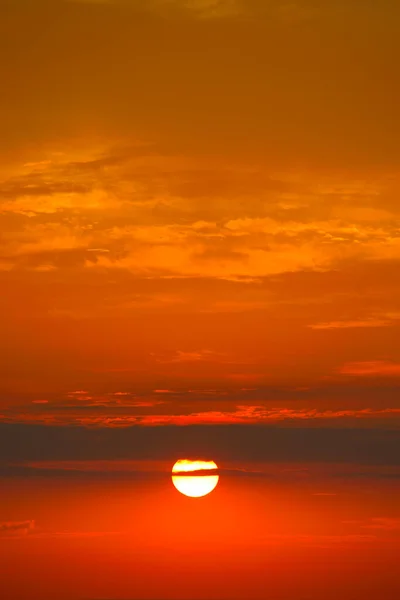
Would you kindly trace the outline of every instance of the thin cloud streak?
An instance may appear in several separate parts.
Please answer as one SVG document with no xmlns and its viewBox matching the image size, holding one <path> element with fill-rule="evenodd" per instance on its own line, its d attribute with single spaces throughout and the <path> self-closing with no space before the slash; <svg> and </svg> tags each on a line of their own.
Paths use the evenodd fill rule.
<svg viewBox="0 0 400 600">
<path fill-rule="evenodd" d="M 389 408 L 375 409 L 371 408 L 334 410 L 330 409 L 321 410 L 316 408 L 303 409 L 283 408 L 267 408 L 262 405 L 253 406 L 249 405 L 237 406 L 235 410 L 210 410 L 202 412 L 190 412 L 186 414 L 159 414 L 155 412 L 151 414 L 128 414 L 135 408 L 155 407 L 158 403 L 144 402 L 137 402 L 125 406 L 125 414 L 89 414 L 96 405 L 91 405 L 80 407 L 62 407 L 56 412 L 52 411 L 20 414 L 16 413 L 9 416 L 0 415 L 0 420 L 4 423 L 26 423 L 48 425 L 59 425 L 63 426 L 78 425 L 88 427 L 97 427 L 125 428 L 133 425 L 140 426 L 159 426 L 176 425 L 181 426 L 198 425 L 261 424 L 276 423 L 287 424 L 305 422 L 316 422 L 329 424 L 338 421 L 371 421 L 372 425 L 376 419 L 391 419 L 394 427 L 400 427 L 400 408 Z M 82 408 L 88 414 L 82 415 Z M 112 410 L 112 404 L 107 411 Z M 165 389 L 162 394 L 168 393 Z"/>
<path fill-rule="evenodd" d="M 35 528 L 35 520 L 29 520 L 27 521 L 16 521 L 0 522 L 0 538 L 6 538 L 23 537 L 27 535 L 31 535 Z"/>
<path fill-rule="evenodd" d="M 400 363 L 396 363 L 382 360 L 377 360 L 373 361 L 365 361 L 348 363 L 342 366 L 339 370 L 340 374 L 347 375 L 358 377 L 371 377 L 375 376 L 390 377 L 400 377 Z"/>
<path fill-rule="evenodd" d="M 359 328 L 369 328 L 384 327 L 388 327 L 394 324 L 394 322 L 390 320 L 378 319 L 374 319 L 370 319 L 360 320 L 336 321 L 326 322 L 308 325 L 311 329 L 320 330 L 348 329 Z"/>
</svg>

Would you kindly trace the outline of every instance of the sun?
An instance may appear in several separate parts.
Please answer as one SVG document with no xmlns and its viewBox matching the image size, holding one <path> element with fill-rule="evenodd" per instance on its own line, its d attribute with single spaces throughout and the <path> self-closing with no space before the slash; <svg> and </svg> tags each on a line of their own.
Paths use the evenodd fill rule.
<svg viewBox="0 0 400 600">
<path fill-rule="evenodd" d="M 190 460 L 178 460 L 174 465 L 172 469 L 172 482 L 177 490 L 186 496 L 196 498 L 205 496 L 214 490 L 218 483 L 220 475 L 208 473 L 219 469 L 214 461 Z"/>
</svg>

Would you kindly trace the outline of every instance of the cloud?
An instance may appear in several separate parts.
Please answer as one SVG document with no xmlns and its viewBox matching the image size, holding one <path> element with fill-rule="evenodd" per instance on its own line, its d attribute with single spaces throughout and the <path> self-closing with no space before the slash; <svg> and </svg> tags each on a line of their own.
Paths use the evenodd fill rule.
<svg viewBox="0 0 400 600">
<path fill-rule="evenodd" d="M 369 319 L 334 321 L 312 324 L 308 326 L 312 329 L 320 330 L 341 329 L 366 328 L 387 327 L 393 324 L 393 321 L 389 320 L 380 319 L 374 318 Z"/>
<path fill-rule="evenodd" d="M 189 10 L 196 16 L 202 18 L 219 18 L 237 16 L 243 12 L 243 5 L 241 0 L 176 0 L 177 6 L 183 7 Z"/>
<path fill-rule="evenodd" d="M 335 422 L 350 423 L 361 423 L 370 421 L 372 427 L 377 420 L 391 422 L 393 427 L 400 427 L 400 408 L 325 409 L 311 408 L 268 408 L 263 405 L 238 405 L 233 408 L 215 408 L 200 410 L 195 410 L 185 402 L 180 403 L 178 393 L 166 390 L 156 390 L 155 394 L 159 396 L 173 395 L 174 405 L 157 400 L 142 401 L 136 400 L 124 402 L 118 401 L 108 401 L 103 399 L 81 398 L 86 404 L 54 405 L 42 411 L 19 412 L 15 410 L 0 416 L 0 423 L 28 423 L 40 425 L 81 426 L 92 428 L 128 428 L 132 426 L 160 427 L 173 426 L 185 427 L 193 425 L 242 425 L 251 424 L 259 426 L 271 424 L 294 425 L 303 423 L 333 426 Z M 210 403 L 215 405 L 218 397 Z"/>
<path fill-rule="evenodd" d="M 390 480 L 394 481 L 400 479 L 400 466 L 394 466 L 345 463 L 321 463 L 313 461 L 302 464 L 295 461 L 284 463 L 261 459 L 248 464 L 235 460 L 218 464 L 218 474 L 226 478 L 262 478 L 271 480 L 288 482 L 301 481 L 316 482 L 320 487 L 322 478 L 325 486 L 327 479 L 331 480 L 331 485 L 340 480 L 345 481 L 351 479 Z M 131 481 L 156 480 L 170 479 L 172 463 L 167 455 L 163 460 L 123 460 L 119 459 L 105 460 L 98 459 L 90 460 L 63 460 L 19 461 L 0 466 L 0 477 L 32 476 L 49 477 L 107 479 L 116 479 L 127 478 Z M 362 527 L 396 532 L 399 524 L 397 519 L 381 518 L 365 522 Z M 313 496 L 325 497 L 338 496 L 337 487 L 334 486 L 335 491 L 320 491 L 312 492 Z M 35 536 L 43 533 L 35 529 Z M 192 456 L 193 460 L 204 458 Z"/>
<path fill-rule="evenodd" d="M 280 0 L 271 0 L 267 2 L 263 0 L 146 0 L 145 4 L 143 0 L 58 0 L 77 4 L 81 3 L 92 5 L 115 5 L 166 16 L 184 16 L 199 19 L 214 19 L 229 18 L 241 16 L 251 16 L 261 18 L 271 17 L 277 23 L 307 22 L 312 20 L 337 19 L 352 19 L 360 11 L 355 11 L 352 3 L 337 0 L 334 5 L 328 2 L 296 2 Z M 368 18 L 377 13 L 373 3 L 368 3 L 360 16 Z M 393 9 L 393 5 L 390 0 L 384 0 L 381 4 L 389 3 L 388 10 Z"/>
<path fill-rule="evenodd" d="M 382 207 L 382 197 L 387 193 L 384 182 L 375 177 L 371 182 L 337 181 L 337 175 L 329 183 L 316 175 L 283 173 L 259 164 L 250 167 L 243 158 L 232 164 L 224 158 L 213 160 L 200 157 L 166 154 L 164 149 L 144 144 L 121 149 L 105 143 L 103 148 L 80 150 L 79 161 L 73 151 L 38 161 L 29 161 L 17 166 L 13 175 L 0 184 L 0 221 L 13 235 L 5 234 L 0 242 L 0 261 L 4 269 L 63 270 L 123 270 L 138 276 L 197 278 L 203 277 L 245 281 L 285 272 L 332 269 L 339 260 L 394 259 L 400 257 L 400 231 L 390 211 Z M 321 198 L 328 198 L 330 202 L 321 204 Z M 393 183 L 393 195 L 397 190 L 397 182 Z M 344 203 L 342 198 L 350 198 L 350 203 Z"/>
<path fill-rule="evenodd" d="M 400 363 L 378 360 L 372 361 L 350 362 L 345 364 L 339 369 L 339 373 L 346 375 L 365 377 L 371 376 L 394 377 L 400 376 Z"/>
<path fill-rule="evenodd" d="M 396 532 L 400 530 L 400 518 L 392 517 L 375 517 L 377 518 L 372 518 L 370 522 L 362 526 L 367 529 L 379 530 L 391 532 Z"/>
<path fill-rule="evenodd" d="M 163 355 L 159 355 L 152 353 L 152 355 L 157 362 L 164 363 L 186 363 L 210 361 L 214 362 L 222 359 L 223 361 L 223 356 L 219 353 L 209 349 L 203 349 L 201 350 L 178 350 L 172 353 Z"/>
<path fill-rule="evenodd" d="M 122 5 L 143 11 L 147 11 L 164 15 L 185 14 L 183 15 L 201 19 L 217 19 L 237 16 L 245 10 L 247 0 L 208 0 L 146 0 L 145 4 L 140 0 L 66 0 L 75 3 L 115 5 Z"/>
<path fill-rule="evenodd" d="M 170 425 L 162 427 L 89 428 L 76 425 L 63 427 L 51 425 L 8 424 L 0 423 L 0 449 L 3 465 L 22 461 L 97 460 L 154 460 L 173 461 L 178 456 L 191 456 L 213 460 L 219 465 L 238 461 L 242 464 L 247 461 L 257 463 L 263 462 L 288 463 L 335 463 L 343 465 L 355 463 L 372 467 L 400 467 L 400 457 L 397 451 L 400 440 L 400 430 L 389 426 L 381 429 L 349 426 L 327 427 L 317 427 L 304 421 L 297 427 L 278 427 L 273 424 L 269 425 L 239 424 L 223 425 L 219 424 L 183 427 Z"/>
<path fill-rule="evenodd" d="M 28 521 L 0 522 L 0 539 L 10 539 L 28 536 L 38 538 L 65 538 L 98 537 L 114 535 L 121 535 L 123 532 L 103 531 L 71 531 L 66 530 L 62 531 L 47 531 L 37 528 L 34 520 Z M 51 475 L 52 469 L 51 464 L 49 468 L 37 469 L 39 475 Z M 28 468 L 21 467 L 21 472 L 25 474 L 34 474 L 35 468 L 26 467 Z M 68 473 L 67 469 L 59 468 L 52 471 L 55 476 Z M 18 466 L 14 469 L 10 468 L 10 473 L 18 474 Z"/>
<path fill-rule="evenodd" d="M 27 521 L 18 521 L 0 522 L 0 538 L 6 538 L 21 537 L 25 536 L 29 534 L 34 530 L 35 526 L 35 520 L 29 520 Z"/>
</svg>

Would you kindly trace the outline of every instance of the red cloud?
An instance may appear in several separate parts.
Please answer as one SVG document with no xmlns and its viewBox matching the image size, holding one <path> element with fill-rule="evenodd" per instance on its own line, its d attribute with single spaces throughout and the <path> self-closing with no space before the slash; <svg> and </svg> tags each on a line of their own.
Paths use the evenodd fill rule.
<svg viewBox="0 0 400 600">
<path fill-rule="evenodd" d="M 35 526 L 35 520 L 27 520 L 29 521 L 7 522 L 0 522 L 0 537 L 14 537 L 25 536 L 33 530 Z"/>
<path fill-rule="evenodd" d="M 400 408 L 392 408 L 374 409 L 370 408 L 358 409 L 328 410 L 320 410 L 316 408 L 302 409 L 280 408 L 268 408 L 261 406 L 239 405 L 235 410 L 225 411 L 220 410 L 197 412 L 186 414 L 160 414 L 120 415 L 92 415 L 82 416 L 76 413 L 53 415 L 46 414 L 38 415 L 20 415 L 13 418 L 12 422 L 29 422 L 58 425 L 70 425 L 74 424 L 89 427 L 128 427 L 133 425 L 150 426 L 176 425 L 243 424 L 256 423 L 297 422 L 310 420 L 327 421 L 345 419 L 400 418 Z M 2 422 L 11 420 L 2 418 Z"/>
</svg>

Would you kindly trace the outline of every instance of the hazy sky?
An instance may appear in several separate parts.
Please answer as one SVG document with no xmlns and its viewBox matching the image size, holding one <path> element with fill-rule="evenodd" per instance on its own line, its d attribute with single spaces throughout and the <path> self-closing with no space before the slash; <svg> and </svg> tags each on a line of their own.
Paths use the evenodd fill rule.
<svg viewBox="0 0 400 600">
<path fill-rule="evenodd" d="M 5 600 L 84 599 L 188 598 L 193 580 L 201 582 L 193 598 L 208 595 L 200 564 L 213 575 L 215 597 L 259 598 L 272 572 L 272 600 L 316 600 L 341 596 L 346 600 L 389 599 L 395 585 L 391 569 L 399 545 L 400 389 L 400 78 L 400 2 L 392 0 L 3 0 L 0 4 L 0 486 L 0 557 L 6 564 Z M 175 490 L 163 487 L 172 461 L 188 453 L 207 455 L 222 465 L 221 490 L 197 522 L 190 505 L 175 506 Z M 194 568 L 191 572 L 187 530 L 179 535 L 179 509 L 194 526 Z M 203 549 L 209 522 L 214 528 L 213 545 L 224 559 L 221 571 Z M 126 558 L 139 546 L 148 548 L 136 565 L 141 584 L 127 583 L 131 567 Z M 280 480 L 280 472 L 313 473 L 306 490 L 302 476 Z M 244 533 L 234 543 L 236 515 L 245 515 Z M 265 522 L 264 497 L 271 493 L 268 516 L 280 513 L 276 522 Z M 156 519 L 147 538 L 149 496 Z M 148 479 L 149 461 L 161 461 L 156 476 Z M 359 579 L 362 566 L 370 565 L 366 579 Z M 136 497 L 133 522 L 127 508 Z M 240 503 L 224 511 L 237 493 Z M 182 554 L 173 566 L 164 558 Z M 114 536 L 128 530 L 128 542 Z M 80 564 L 90 555 L 87 572 Z"/>
</svg>

